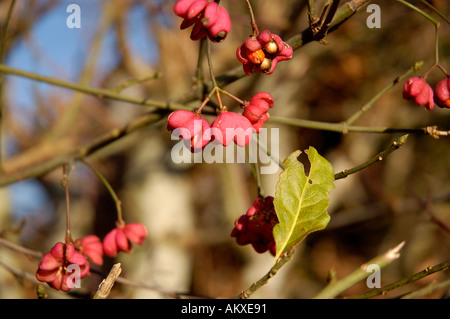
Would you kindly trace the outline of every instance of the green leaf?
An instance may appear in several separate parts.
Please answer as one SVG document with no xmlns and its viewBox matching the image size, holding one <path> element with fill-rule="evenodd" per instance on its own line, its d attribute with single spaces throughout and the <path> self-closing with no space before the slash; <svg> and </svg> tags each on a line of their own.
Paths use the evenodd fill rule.
<svg viewBox="0 0 450 319">
<path fill-rule="evenodd" d="M 281 173 L 276 188 L 274 203 L 275 209 L 279 222 L 274 228 L 273 232 L 276 244 L 276 261 L 284 253 L 297 245 L 304 240 L 306 236 L 312 232 L 324 229 L 327 225 L 330 219 L 326 210 L 329 203 L 328 195 L 330 191 L 334 186 L 334 171 L 331 164 L 324 158 L 312 146 L 306 152 L 310 162 L 309 176 L 306 176 L 303 164 L 297 160 L 302 151 L 295 151 L 286 158 L 284 162 L 286 166 L 285 170 Z"/>
</svg>

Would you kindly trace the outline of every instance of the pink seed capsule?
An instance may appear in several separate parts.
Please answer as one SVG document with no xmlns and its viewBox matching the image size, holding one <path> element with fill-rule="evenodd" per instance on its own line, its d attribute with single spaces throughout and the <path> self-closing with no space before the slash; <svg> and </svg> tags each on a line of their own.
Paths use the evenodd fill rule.
<svg viewBox="0 0 450 319">
<path fill-rule="evenodd" d="M 437 83 L 435 87 L 435 99 L 436 103 L 439 107 L 446 108 L 450 108 L 450 78 L 445 78 Z"/>
<path fill-rule="evenodd" d="M 253 133 L 253 129 L 251 123 L 247 118 L 240 114 L 234 112 L 222 111 L 213 122 L 211 125 L 212 130 L 211 135 L 213 139 L 225 146 L 227 146 L 234 140 L 235 144 L 239 146 L 244 146 L 248 145 L 251 139 Z"/>
<path fill-rule="evenodd" d="M 405 83 L 403 87 L 403 98 L 408 100 L 410 99 L 414 99 L 416 104 L 425 106 L 426 110 L 432 110 L 434 107 L 434 94 L 432 89 L 426 81 L 422 78 L 416 77 L 408 79 Z"/>
</svg>

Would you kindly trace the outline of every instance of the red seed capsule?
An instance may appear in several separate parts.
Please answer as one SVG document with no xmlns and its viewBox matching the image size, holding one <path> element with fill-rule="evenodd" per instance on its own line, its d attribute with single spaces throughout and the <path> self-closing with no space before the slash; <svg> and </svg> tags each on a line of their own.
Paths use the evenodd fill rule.
<svg viewBox="0 0 450 319">
<path fill-rule="evenodd" d="M 428 110 L 432 110 L 434 107 L 434 101 L 433 97 L 434 93 L 432 89 L 429 85 L 424 78 L 414 77 L 407 80 L 404 85 L 403 90 L 403 99 L 414 99 L 417 105 L 423 105 Z"/>
<path fill-rule="evenodd" d="M 435 87 L 435 100 L 439 107 L 446 108 L 450 108 L 450 78 L 445 78 L 437 83 Z"/>
</svg>

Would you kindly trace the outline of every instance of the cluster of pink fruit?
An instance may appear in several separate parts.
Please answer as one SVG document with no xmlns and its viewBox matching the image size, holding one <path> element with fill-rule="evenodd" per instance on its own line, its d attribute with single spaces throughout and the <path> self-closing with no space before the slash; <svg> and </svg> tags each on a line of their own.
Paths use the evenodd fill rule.
<svg viewBox="0 0 450 319">
<path fill-rule="evenodd" d="M 435 87 L 434 92 L 430 85 L 426 81 L 423 77 L 414 77 L 407 80 L 404 85 L 403 90 L 403 97 L 406 99 L 414 99 L 415 103 L 420 106 L 424 106 L 427 110 L 431 110 L 434 108 L 435 104 L 442 108 L 450 108 L 450 78 L 448 77 L 438 82 Z"/>
<path fill-rule="evenodd" d="M 247 102 L 242 115 L 238 113 L 229 111 L 224 107 L 214 121 L 210 124 L 196 112 L 185 110 L 178 110 L 171 113 L 168 117 L 168 122 L 167 129 L 177 136 L 182 138 L 185 142 L 185 144 L 192 152 L 196 152 L 204 148 L 209 142 L 216 141 L 224 146 L 228 146 L 232 141 L 239 146 L 244 146 L 248 145 L 252 137 L 253 132 L 259 133 L 262 129 L 264 123 L 269 119 L 268 110 L 273 107 L 273 98 L 268 92 L 259 92 L 251 98 L 250 102 Z"/>
<path fill-rule="evenodd" d="M 142 244 L 147 234 L 145 226 L 139 223 L 132 223 L 130 224 L 119 225 L 107 234 L 102 242 L 96 235 L 90 235 L 76 240 L 72 243 L 68 242 L 65 243 L 59 242 L 47 253 L 42 257 L 36 273 L 37 280 L 41 282 L 46 282 L 51 287 L 58 290 L 67 291 L 74 287 L 75 281 L 83 278 L 90 273 L 90 266 L 88 259 L 98 265 L 103 265 L 103 254 L 113 258 L 121 251 L 128 253 L 132 248 L 132 242 L 136 244 Z"/>
<path fill-rule="evenodd" d="M 268 92 L 259 92 L 251 98 L 250 102 L 245 102 L 243 115 L 230 111 L 225 107 L 221 107 L 216 118 L 211 125 L 201 117 L 201 110 L 193 112 L 185 110 L 176 110 L 169 115 L 167 129 L 185 141 L 185 145 L 193 152 L 201 151 L 210 141 L 215 141 L 227 147 L 233 140 L 239 146 L 249 145 L 253 132 L 260 133 L 264 124 L 269 118 L 268 110 L 274 106 L 274 99 Z M 194 24 L 191 34 L 191 40 L 198 40 L 206 37 L 215 42 L 219 42 L 225 39 L 231 29 L 231 23 L 229 15 L 226 10 L 215 2 L 204 0 L 179 0 L 174 7 L 174 13 L 183 19 L 180 28 L 185 29 Z M 293 52 L 292 48 L 277 35 L 265 30 L 259 34 L 249 37 L 237 50 L 237 59 L 243 63 L 244 72 L 248 75 L 253 71 L 259 71 L 265 74 L 272 74 L 278 62 L 290 59 Z"/>
<path fill-rule="evenodd" d="M 207 37 L 213 42 L 220 42 L 225 39 L 231 29 L 231 22 L 228 12 L 214 1 L 200 0 L 179 0 L 174 7 L 174 13 L 184 19 L 180 26 L 182 30 L 194 25 L 190 36 L 192 40 L 198 40 Z M 282 40 L 279 35 L 271 33 L 268 29 L 262 32 L 251 36 L 246 39 L 243 44 L 238 47 L 236 53 L 238 59 L 243 65 L 244 72 L 248 75 L 254 71 L 258 71 L 267 74 L 273 73 L 278 62 L 291 59 L 292 58 L 293 50 L 291 46 Z"/>
<path fill-rule="evenodd" d="M 242 115 L 228 110 L 224 106 L 217 110 L 218 115 L 211 125 L 201 117 L 201 107 L 198 111 L 179 110 L 172 112 L 168 117 L 167 129 L 174 135 L 183 139 L 186 146 L 193 152 L 201 150 L 210 142 L 215 141 L 225 146 L 229 145 L 232 141 L 239 146 L 246 146 L 250 142 L 253 132 L 260 133 L 264 124 L 269 118 L 268 110 L 274 106 L 274 100 L 271 94 L 266 92 L 258 92 L 249 101 L 239 102 L 244 109 Z M 237 48 L 236 57 L 242 64 L 245 75 L 249 75 L 254 71 L 268 75 L 273 73 L 278 63 L 292 58 L 293 50 L 291 46 L 282 40 L 280 36 L 272 33 L 268 30 L 259 33 L 256 26 L 252 23 L 253 35 L 249 37 Z M 204 0 L 179 0 L 174 7 L 174 13 L 178 16 L 183 18 L 181 29 L 194 25 L 191 35 L 191 40 L 198 40 L 207 37 L 213 42 L 219 42 L 225 39 L 231 28 L 230 18 L 226 10 L 215 3 Z M 251 244 L 258 253 L 269 251 L 275 256 L 275 243 L 272 232 L 274 225 L 278 222 L 273 203 L 273 196 L 264 198 L 257 198 L 247 213 L 236 220 L 231 236 L 236 237 L 238 245 Z"/>
</svg>

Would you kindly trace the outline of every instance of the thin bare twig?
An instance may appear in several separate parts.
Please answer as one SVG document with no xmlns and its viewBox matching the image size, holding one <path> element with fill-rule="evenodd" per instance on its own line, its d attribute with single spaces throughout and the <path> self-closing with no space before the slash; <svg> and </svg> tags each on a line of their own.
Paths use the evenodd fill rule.
<svg viewBox="0 0 450 319">
<path fill-rule="evenodd" d="M 447 270 L 450 266 L 450 260 L 446 260 L 448 261 L 443 262 L 432 267 L 431 266 L 409 277 L 400 280 L 380 288 L 375 288 L 370 291 L 366 293 L 347 297 L 347 299 L 365 299 L 377 296 L 378 295 L 384 295 L 390 291 L 405 285 L 416 281 L 430 275 L 440 271 Z"/>
<path fill-rule="evenodd" d="M 332 282 L 327 286 L 318 294 L 313 299 L 323 299 L 334 298 L 355 284 L 364 279 L 368 277 L 372 273 L 367 271 L 367 266 L 372 264 L 379 265 L 380 269 L 387 266 L 400 257 L 399 251 L 401 250 L 404 245 L 404 241 L 399 244 L 383 254 L 374 258 L 363 265 L 345 277 L 337 281 Z"/>
<path fill-rule="evenodd" d="M 383 159 L 394 151 L 401 147 L 406 141 L 408 137 L 408 135 L 404 135 L 398 139 L 393 142 L 389 147 L 376 155 L 369 160 L 362 164 L 350 169 L 344 170 L 340 172 L 335 174 L 335 180 L 339 179 L 344 178 L 365 168 L 375 163 L 383 160 Z"/>
<path fill-rule="evenodd" d="M 249 288 L 241 292 L 236 298 L 239 299 L 245 299 L 249 298 L 251 294 L 252 294 L 259 289 L 269 281 L 287 262 L 291 260 L 294 253 L 294 248 L 290 248 L 292 249 L 290 250 L 281 256 L 276 263 L 269 271 L 269 272 L 257 281 L 252 284 Z"/>
<path fill-rule="evenodd" d="M 117 264 L 114 264 L 108 275 L 106 279 L 105 279 L 100 283 L 97 291 L 94 297 L 94 299 L 105 299 L 110 295 L 112 287 L 113 287 L 122 270 L 121 268 L 121 264 L 119 263 L 115 263 Z"/>
</svg>

